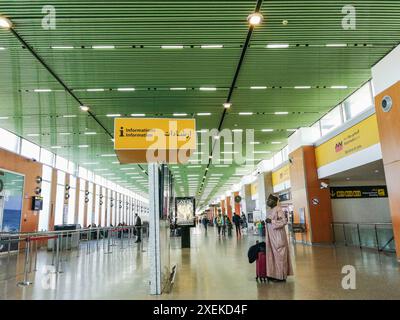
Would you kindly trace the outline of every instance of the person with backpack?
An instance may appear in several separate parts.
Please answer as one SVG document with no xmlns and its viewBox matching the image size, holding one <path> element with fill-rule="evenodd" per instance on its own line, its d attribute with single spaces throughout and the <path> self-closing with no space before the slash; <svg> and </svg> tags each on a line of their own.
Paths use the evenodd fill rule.
<svg viewBox="0 0 400 320">
<path fill-rule="evenodd" d="M 240 237 L 241 235 L 241 219 L 239 215 L 235 212 L 233 216 L 232 220 L 235 226 L 236 234 L 237 237 Z"/>
</svg>

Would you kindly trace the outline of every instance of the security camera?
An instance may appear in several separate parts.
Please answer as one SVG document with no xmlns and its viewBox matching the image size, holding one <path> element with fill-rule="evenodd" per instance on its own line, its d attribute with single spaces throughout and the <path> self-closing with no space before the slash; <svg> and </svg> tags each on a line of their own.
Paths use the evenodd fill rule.
<svg viewBox="0 0 400 320">
<path fill-rule="evenodd" d="M 392 98 L 390 96 L 386 96 L 382 99 L 381 106 L 384 112 L 389 112 L 391 110 L 393 103 Z"/>
<path fill-rule="evenodd" d="M 32 162 L 36 162 L 38 161 L 34 158 L 32 158 L 31 160 Z"/>
<path fill-rule="evenodd" d="M 329 184 L 325 183 L 326 182 L 321 182 L 320 184 L 320 188 L 322 189 L 326 189 L 329 188 Z"/>
</svg>

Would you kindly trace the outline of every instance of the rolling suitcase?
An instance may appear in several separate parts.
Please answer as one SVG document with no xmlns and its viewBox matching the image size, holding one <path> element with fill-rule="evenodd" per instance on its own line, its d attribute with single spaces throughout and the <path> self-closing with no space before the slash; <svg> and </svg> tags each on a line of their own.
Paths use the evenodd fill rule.
<svg viewBox="0 0 400 320">
<path fill-rule="evenodd" d="M 266 253 L 264 251 L 258 252 L 256 263 L 256 279 L 257 281 L 260 279 L 262 283 L 262 281 L 266 282 L 267 278 L 266 271 Z"/>
</svg>

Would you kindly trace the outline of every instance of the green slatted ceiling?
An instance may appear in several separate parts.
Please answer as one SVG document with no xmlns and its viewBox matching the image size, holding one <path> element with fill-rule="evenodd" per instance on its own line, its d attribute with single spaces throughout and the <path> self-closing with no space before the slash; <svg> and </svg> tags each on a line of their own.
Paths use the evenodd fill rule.
<svg viewBox="0 0 400 320">
<path fill-rule="evenodd" d="M 116 113 L 127 115 L 134 113 L 145 113 L 149 116 L 170 116 L 175 112 L 185 112 L 198 120 L 198 129 L 217 128 L 222 111 L 221 104 L 225 101 L 248 29 L 245 17 L 254 10 L 256 1 L 62 1 L 54 0 L 50 2 L 14 1 L 1 1 L 0 13 L 11 17 L 17 31 L 53 69 L 84 103 L 89 105 L 100 121 L 111 131 L 113 122 L 105 114 Z M 341 28 L 342 8 L 349 1 L 264 1 L 261 10 L 265 18 L 263 25 L 255 29 L 232 99 L 233 107 L 227 114 L 222 128 L 255 129 L 256 150 L 275 152 L 283 146 L 289 134 L 286 130 L 311 124 L 369 79 L 371 66 L 397 45 L 400 34 L 400 3 L 396 1 L 353 1 L 357 14 L 357 30 L 346 31 Z M 0 116 L 10 116 L 9 120 L 0 120 L 0 126 L 47 147 L 61 144 L 64 148 L 52 151 L 77 162 L 99 162 L 99 166 L 86 166 L 91 170 L 98 168 L 108 169 L 105 173 L 112 173 L 134 185 L 138 184 L 121 170 L 121 165 L 113 164 L 114 158 L 100 158 L 99 155 L 113 153 L 111 140 L 94 120 L 81 113 L 76 103 L 49 74 L 9 32 L 0 29 L 0 47 L 6 47 L 0 55 Z M 200 183 L 206 167 L 173 166 L 173 170 L 182 180 L 183 194 L 177 186 L 178 195 L 188 195 L 187 174 L 198 174 Z M 49 31 L 41 29 L 42 9 L 43 4 L 51 4 L 57 9 L 57 29 Z M 208 198 L 202 198 L 200 203 L 206 202 L 216 195 L 219 187 L 231 178 L 238 166 L 233 165 L 227 168 L 211 166 L 209 175 L 223 173 L 220 182 Z M 266 43 L 289 43 L 289 49 L 265 49 Z M 161 50 L 160 45 L 185 45 L 184 50 Z M 91 45 L 115 45 L 115 50 L 92 50 Z M 199 92 L 199 86 L 217 86 L 217 92 Z M 30 91 L 36 88 L 52 88 L 55 92 L 38 94 Z M 199 49 L 200 45 L 223 44 L 223 49 Z M 327 43 L 347 43 L 347 48 L 326 48 Z M 75 46 L 74 50 L 54 50 L 50 46 Z M 136 92 L 117 92 L 118 87 L 135 87 Z M 312 90 L 293 90 L 296 85 L 311 85 Z M 330 90 L 331 85 L 347 85 L 347 90 Z M 88 88 L 106 88 L 105 92 L 84 92 Z M 169 91 L 169 87 L 187 87 L 188 91 Z M 268 86 L 268 90 L 250 90 L 250 86 Z M 289 111 L 288 116 L 274 116 L 275 111 Z M 211 112 L 211 117 L 195 116 L 199 112 Z M 253 116 L 238 116 L 243 111 L 255 112 Z M 96 131 L 96 136 L 83 135 L 84 131 Z M 260 132 L 264 128 L 276 129 L 271 133 Z M 75 114 L 78 118 L 62 118 L 66 114 Z M 40 133 L 41 137 L 26 137 L 31 133 Z M 283 145 L 271 145 L 270 141 L 281 141 Z M 91 145 L 86 149 L 79 149 L 78 145 Z M 72 132 L 70 136 L 61 136 L 62 132 Z M 289 22 L 286 27 L 281 23 L 285 18 Z"/>
</svg>

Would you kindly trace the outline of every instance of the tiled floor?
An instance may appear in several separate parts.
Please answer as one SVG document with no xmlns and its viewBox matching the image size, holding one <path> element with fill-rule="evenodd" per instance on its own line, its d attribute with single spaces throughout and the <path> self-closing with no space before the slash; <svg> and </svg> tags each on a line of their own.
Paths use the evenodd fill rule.
<svg viewBox="0 0 400 320">
<path fill-rule="evenodd" d="M 13 277 L 15 266 L 22 272 L 23 256 L 11 258 L 9 265 L 6 257 L 0 258 L 0 279 L 9 278 L 0 282 L 0 299 L 180 299 L 400 299 L 400 266 L 393 255 L 361 250 L 354 248 L 314 247 L 299 245 L 292 246 L 293 265 L 295 270 L 295 276 L 289 278 L 286 283 L 256 283 L 255 278 L 255 265 L 247 263 L 247 249 L 259 237 L 245 236 L 240 239 L 235 237 L 219 239 L 212 227 L 206 236 L 203 229 L 198 228 L 193 230 L 191 249 L 180 249 L 180 238 L 173 238 L 171 242 L 171 262 L 177 264 L 178 270 L 172 292 L 158 297 L 148 295 L 148 285 L 147 242 L 141 248 L 134 244 L 123 249 L 118 245 L 113 248 L 113 254 L 104 254 L 101 244 L 98 251 L 93 250 L 97 247 L 93 243 L 90 255 L 86 251 L 86 244 L 82 245 L 79 258 L 77 252 L 67 253 L 68 260 L 63 263 L 63 272 L 57 276 L 45 272 L 45 267 L 51 268 L 51 255 L 43 250 L 38 257 L 38 271 L 30 275 L 34 285 L 23 288 L 17 287 L 16 282 L 21 280 L 22 276 Z M 341 272 L 344 265 L 353 265 L 356 269 L 356 290 L 344 290 L 341 285 L 344 276 Z M 51 279 L 55 279 L 55 289 L 51 288 Z M 10 271 L 6 275 L 7 265 Z"/>
</svg>

